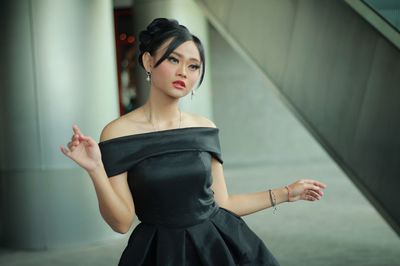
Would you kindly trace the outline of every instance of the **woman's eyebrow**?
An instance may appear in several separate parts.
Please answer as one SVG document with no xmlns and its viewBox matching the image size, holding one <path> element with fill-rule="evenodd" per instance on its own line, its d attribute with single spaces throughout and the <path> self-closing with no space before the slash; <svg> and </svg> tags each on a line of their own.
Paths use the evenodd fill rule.
<svg viewBox="0 0 400 266">
<path fill-rule="evenodd" d="M 179 53 L 174 51 L 175 52 L 170 53 L 173 54 L 181 58 L 185 58 L 185 56 L 183 56 L 183 55 Z M 200 62 L 201 61 L 196 58 L 189 58 L 189 60 L 194 61 Z"/>
</svg>

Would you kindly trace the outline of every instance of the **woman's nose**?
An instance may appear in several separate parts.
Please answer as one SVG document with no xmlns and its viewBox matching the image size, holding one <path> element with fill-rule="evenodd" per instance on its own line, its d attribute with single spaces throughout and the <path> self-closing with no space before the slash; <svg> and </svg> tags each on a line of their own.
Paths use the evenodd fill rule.
<svg viewBox="0 0 400 266">
<path fill-rule="evenodd" d="M 186 68 L 183 64 L 179 66 L 178 71 L 178 75 L 185 78 L 187 77 L 186 70 Z"/>
</svg>

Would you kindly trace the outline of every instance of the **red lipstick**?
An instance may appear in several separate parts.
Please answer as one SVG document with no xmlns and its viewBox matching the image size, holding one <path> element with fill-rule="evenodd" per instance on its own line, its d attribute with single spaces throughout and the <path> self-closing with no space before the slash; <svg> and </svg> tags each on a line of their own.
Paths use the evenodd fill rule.
<svg viewBox="0 0 400 266">
<path fill-rule="evenodd" d="M 180 80 L 175 80 L 177 81 L 172 82 L 173 86 L 178 89 L 182 89 L 186 88 L 186 85 L 184 81 Z"/>
</svg>

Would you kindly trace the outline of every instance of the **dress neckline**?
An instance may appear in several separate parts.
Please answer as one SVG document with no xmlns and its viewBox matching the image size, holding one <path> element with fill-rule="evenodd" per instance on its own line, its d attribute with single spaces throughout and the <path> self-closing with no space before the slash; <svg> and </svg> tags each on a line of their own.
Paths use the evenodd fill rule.
<svg viewBox="0 0 400 266">
<path fill-rule="evenodd" d="M 196 130 L 219 130 L 219 128 L 215 127 L 195 126 L 190 127 L 174 128 L 156 131 L 152 131 L 135 134 L 131 134 L 117 137 L 113 138 L 103 141 L 99 142 L 99 144 L 103 144 L 116 141 L 121 141 L 126 139 L 137 138 L 148 136 L 158 135 L 160 134 L 173 132 L 177 131 Z"/>
</svg>

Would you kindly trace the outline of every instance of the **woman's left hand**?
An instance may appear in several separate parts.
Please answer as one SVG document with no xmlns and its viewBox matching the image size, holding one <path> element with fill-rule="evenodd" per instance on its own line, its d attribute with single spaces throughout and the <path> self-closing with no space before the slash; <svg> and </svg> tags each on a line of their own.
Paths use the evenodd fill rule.
<svg viewBox="0 0 400 266">
<path fill-rule="evenodd" d="M 301 179 L 285 187 L 289 190 L 288 193 L 288 197 L 289 195 L 288 201 L 292 202 L 295 201 L 302 200 L 313 201 L 320 200 L 324 194 L 323 190 L 327 187 L 326 185 L 318 181 L 310 179 Z"/>
</svg>

